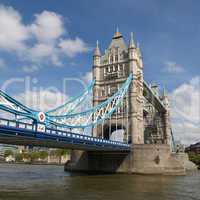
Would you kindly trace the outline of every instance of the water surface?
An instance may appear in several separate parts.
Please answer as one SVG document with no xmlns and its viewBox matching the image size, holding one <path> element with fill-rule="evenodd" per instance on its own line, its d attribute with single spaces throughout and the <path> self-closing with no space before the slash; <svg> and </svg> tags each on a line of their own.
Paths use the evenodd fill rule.
<svg viewBox="0 0 200 200">
<path fill-rule="evenodd" d="M 126 200 L 200 200 L 200 172 L 191 173 L 186 176 L 152 176 L 130 175 L 82 175 L 78 174 L 74 175 L 64 172 L 62 166 L 25 165 L 16 165 L 0 164 L 0 200 L 31 200 L 35 199 L 42 200 L 44 199 L 49 200 L 53 199 L 58 200 Z"/>
</svg>

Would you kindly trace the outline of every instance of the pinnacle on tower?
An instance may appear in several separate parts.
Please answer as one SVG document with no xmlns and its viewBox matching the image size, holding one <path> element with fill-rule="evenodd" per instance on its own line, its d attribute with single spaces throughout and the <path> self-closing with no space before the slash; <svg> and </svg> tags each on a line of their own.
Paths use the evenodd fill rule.
<svg viewBox="0 0 200 200">
<path fill-rule="evenodd" d="M 141 48 L 140 47 L 140 43 L 138 41 L 137 43 L 137 49 Z"/>
<path fill-rule="evenodd" d="M 122 37 L 122 35 L 119 31 L 119 28 L 117 27 L 116 31 L 113 37 L 113 39 L 116 39 Z"/>
<path fill-rule="evenodd" d="M 168 96 L 167 91 L 164 86 L 163 93 L 162 100 L 165 106 L 169 106 L 169 100 Z"/>
<path fill-rule="evenodd" d="M 131 35 L 129 43 L 129 49 L 134 48 L 135 48 L 135 45 L 133 37 L 133 32 L 131 32 Z"/>
<path fill-rule="evenodd" d="M 163 97 L 168 97 L 168 93 L 165 87 L 163 89 Z"/>
<path fill-rule="evenodd" d="M 137 50 L 140 57 L 142 57 L 141 50 L 140 49 L 140 45 L 138 41 L 137 43 Z"/>
<path fill-rule="evenodd" d="M 101 53 L 99 47 L 99 43 L 97 39 L 96 46 L 96 47 L 94 51 L 94 56 L 101 56 Z"/>
</svg>

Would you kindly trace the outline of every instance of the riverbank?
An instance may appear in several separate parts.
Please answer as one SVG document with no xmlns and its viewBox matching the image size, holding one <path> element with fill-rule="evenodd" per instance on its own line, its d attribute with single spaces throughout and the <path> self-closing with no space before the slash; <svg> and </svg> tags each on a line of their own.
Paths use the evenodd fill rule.
<svg viewBox="0 0 200 200">
<path fill-rule="evenodd" d="M 192 152 L 188 152 L 189 158 L 189 160 L 196 164 L 197 165 L 199 170 L 200 170 L 200 154 L 198 153 Z"/>
<path fill-rule="evenodd" d="M 57 163 L 46 163 L 40 162 L 42 163 L 36 162 L 32 162 L 34 163 L 28 162 L 8 162 L 0 161 L 0 164 L 11 165 L 44 165 L 45 167 L 45 165 L 49 166 L 47 165 L 52 166 L 64 166 L 64 163 L 59 163 L 61 164 Z"/>
<path fill-rule="evenodd" d="M 4 153 L 4 157 L 0 160 L 1 162 L 10 163 L 29 164 L 39 164 L 44 165 L 42 164 L 52 165 L 50 164 L 57 165 L 64 165 L 70 158 L 70 154 L 66 151 L 68 150 L 56 149 L 58 150 L 44 151 L 24 151 L 15 153 L 10 150 L 6 150 Z"/>
</svg>

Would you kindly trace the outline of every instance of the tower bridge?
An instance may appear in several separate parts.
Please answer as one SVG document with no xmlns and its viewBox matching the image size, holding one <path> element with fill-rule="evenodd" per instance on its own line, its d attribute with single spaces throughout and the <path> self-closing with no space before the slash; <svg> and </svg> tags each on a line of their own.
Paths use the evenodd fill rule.
<svg viewBox="0 0 200 200">
<path fill-rule="evenodd" d="M 165 93 L 160 94 L 156 85 L 149 85 L 144 81 L 142 56 L 139 46 L 135 44 L 132 33 L 127 47 L 121 33 L 117 30 L 113 37 L 111 42 L 104 55 L 101 54 L 98 41 L 94 51 L 93 60 L 93 82 L 78 96 L 69 100 L 62 105 L 45 112 L 29 108 L 11 97 L 4 92 L 0 91 L 0 132 L 0 143 L 23 145 L 30 145 L 72 149 L 70 162 L 66 163 L 65 170 L 76 171 L 120 172 L 125 173 L 141 173 L 148 174 L 152 173 L 167 174 L 184 174 L 187 167 L 191 166 L 185 154 L 176 153 L 172 151 L 172 134 L 170 120 L 170 110 L 168 97 Z"/>
</svg>

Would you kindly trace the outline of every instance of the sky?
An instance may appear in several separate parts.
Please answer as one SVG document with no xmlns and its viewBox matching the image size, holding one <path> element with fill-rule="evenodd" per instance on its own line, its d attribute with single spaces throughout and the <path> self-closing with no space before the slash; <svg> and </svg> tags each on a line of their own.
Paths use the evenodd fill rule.
<svg viewBox="0 0 200 200">
<path fill-rule="evenodd" d="M 127 43 L 130 37 L 130 32 L 134 32 L 134 39 L 140 46 L 142 53 L 144 65 L 144 78 L 149 83 L 159 83 L 160 89 L 165 88 L 168 92 L 170 97 L 172 114 L 171 112 L 172 126 L 176 139 L 181 140 L 185 143 L 192 143 L 200 141 L 200 62 L 199 57 L 200 35 L 200 12 L 199 14 L 200 1 L 196 0 L 171 0 L 167 1 L 157 0 L 86 0 L 82 1 L 74 0 L 64 0 L 60 1 L 50 0 L 36 0 L 32 1 L 22 0 L 0 0 L 0 82 L 1 88 L 11 95 L 31 106 L 38 106 L 43 110 L 61 103 L 70 96 L 78 94 L 83 88 L 79 81 L 81 80 L 88 84 L 91 78 L 92 53 L 98 39 L 102 53 L 107 48 L 116 29 L 118 27 Z M 63 90 L 63 80 L 65 80 L 67 86 Z M 55 92 L 57 93 L 55 102 Z"/>
</svg>

